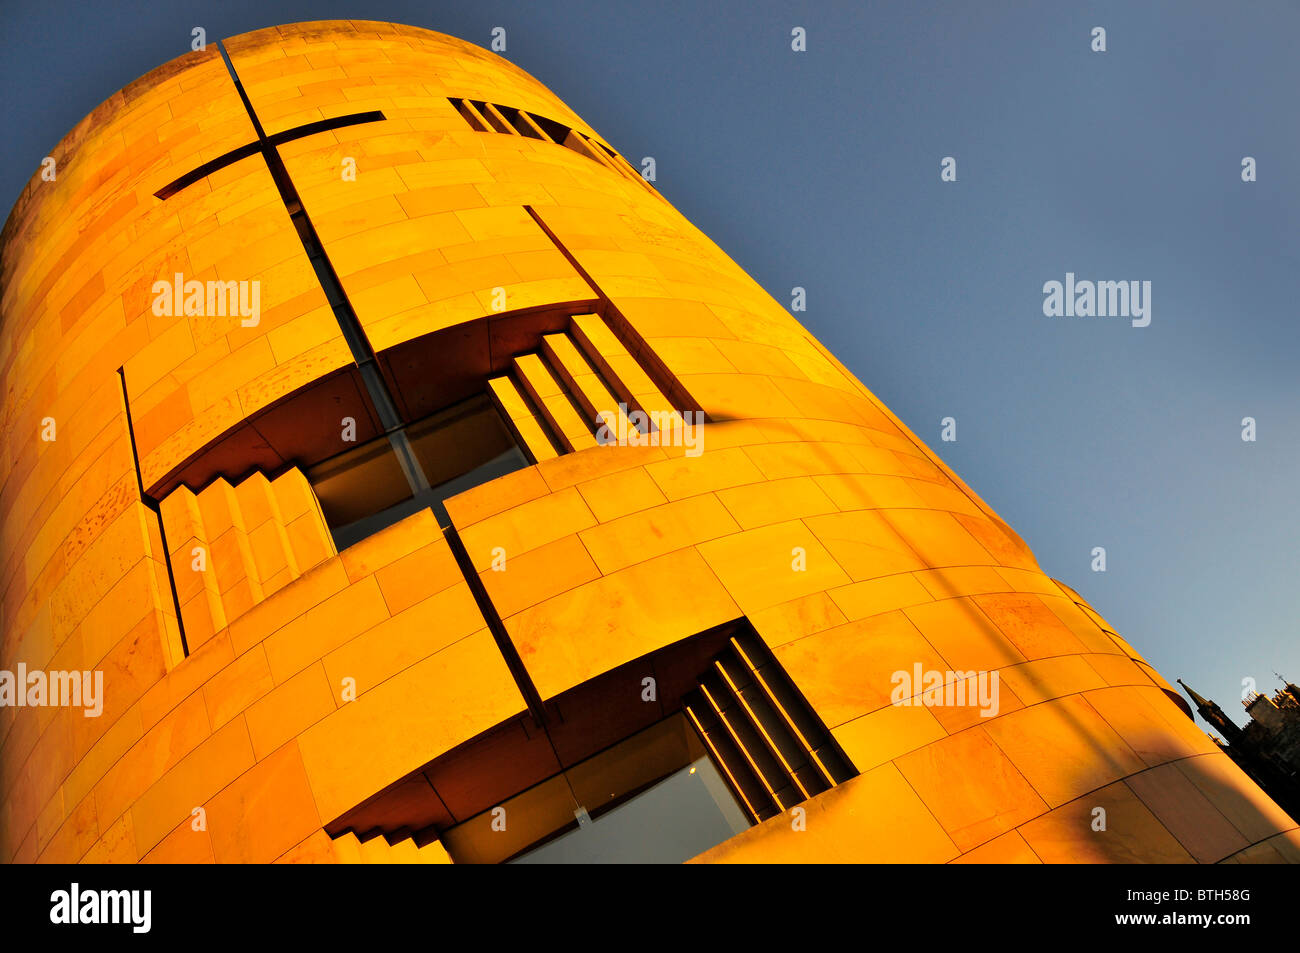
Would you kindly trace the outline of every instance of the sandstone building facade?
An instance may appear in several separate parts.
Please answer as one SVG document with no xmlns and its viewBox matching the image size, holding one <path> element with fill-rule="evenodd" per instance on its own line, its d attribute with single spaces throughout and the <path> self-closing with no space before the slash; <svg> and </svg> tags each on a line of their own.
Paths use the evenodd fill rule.
<svg viewBox="0 0 1300 953">
<path fill-rule="evenodd" d="M 708 861 L 1203 862 L 1300 859 L 1298 828 L 1194 725 L 1167 682 L 1072 589 L 1045 576 L 1020 538 L 810 334 L 547 88 L 509 62 L 449 36 L 391 24 L 335 21 L 256 31 L 181 57 L 112 96 L 54 148 L 55 177 L 35 175 L 8 217 L 0 258 L 0 670 L 104 673 L 103 713 L 89 718 L 77 707 L 0 707 L 0 861 L 423 861 L 638 857 Z M 925 695 L 920 678 L 899 698 L 900 675 L 938 673 L 968 694 Z M 996 712 L 977 699 L 994 683 Z"/>
</svg>

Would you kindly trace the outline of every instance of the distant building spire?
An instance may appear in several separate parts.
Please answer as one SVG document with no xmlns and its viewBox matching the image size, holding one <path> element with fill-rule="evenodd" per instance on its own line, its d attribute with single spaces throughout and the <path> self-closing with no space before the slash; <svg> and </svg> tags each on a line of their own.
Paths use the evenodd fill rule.
<svg viewBox="0 0 1300 953">
<path fill-rule="evenodd" d="M 1241 735 L 1241 729 L 1236 723 L 1229 719 L 1216 703 L 1203 697 L 1179 679 L 1178 683 L 1193 700 L 1197 707 L 1198 712 L 1205 721 L 1217 729 L 1228 743 L 1234 743 Z"/>
<path fill-rule="evenodd" d="M 1204 698 L 1180 679 L 1177 679 L 1178 683 L 1191 698 L 1198 708 L 1203 708 L 1218 707 Z"/>
<path fill-rule="evenodd" d="M 1290 681 L 1271 699 L 1262 693 L 1252 692 L 1243 700 L 1251 720 L 1244 729 L 1232 722 L 1214 702 L 1205 698 L 1179 679 L 1178 683 L 1195 704 L 1201 717 L 1221 735 L 1222 739 L 1209 735 L 1216 744 L 1293 818 L 1300 819 L 1300 688 Z"/>
</svg>

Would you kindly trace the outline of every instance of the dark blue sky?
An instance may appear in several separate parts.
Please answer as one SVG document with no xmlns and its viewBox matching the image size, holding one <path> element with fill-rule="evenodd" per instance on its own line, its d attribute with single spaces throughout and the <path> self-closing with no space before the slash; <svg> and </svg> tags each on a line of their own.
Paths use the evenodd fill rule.
<svg viewBox="0 0 1300 953">
<path fill-rule="evenodd" d="M 1271 692 L 1274 670 L 1300 681 L 1297 474 L 1300 470 L 1300 334 L 1294 317 L 1300 150 L 1295 104 L 1300 82 L 1300 10 L 1292 3 L 801 3 L 415 2 L 73 2 L 6 0 L 0 18 L 6 138 L 0 186 L 7 207 L 57 140 L 110 93 L 189 48 L 190 28 L 203 25 L 211 40 L 286 21 L 351 17 L 403 21 L 488 45 L 493 26 L 506 27 L 509 57 L 547 84 L 629 158 L 656 157 L 659 189 L 784 304 L 796 284 L 808 290 L 804 323 L 1024 536 L 1046 571 L 1077 588 L 1170 679 L 1180 676 L 1240 720 L 1241 679 L 1251 677 Z M 1119 318 L 1045 318 L 1041 286 L 1070 270 L 1082 279 L 1152 281 L 1152 325 L 1141 329 Z M 790 51 L 791 27 L 807 28 L 808 52 Z M 942 157 L 957 158 L 958 181 L 939 182 Z M 942 417 L 957 418 L 957 443 L 939 441 Z M 1106 27 L 1108 52 L 1090 51 L 1091 27 Z M 1240 160 L 1256 157 L 1259 181 L 1241 182 Z M 1258 442 L 1240 440 L 1242 417 L 1258 419 Z M 1090 571 L 1092 547 L 1106 547 L 1108 572 Z"/>
</svg>

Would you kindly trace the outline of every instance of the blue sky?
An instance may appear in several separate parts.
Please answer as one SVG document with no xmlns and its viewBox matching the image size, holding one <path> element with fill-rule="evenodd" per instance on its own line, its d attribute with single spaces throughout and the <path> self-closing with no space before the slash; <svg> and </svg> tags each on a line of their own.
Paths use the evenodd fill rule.
<svg viewBox="0 0 1300 953">
<path fill-rule="evenodd" d="M 656 157 L 659 189 L 782 303 L 796 284 L 807 289 L 808 311 L 799 318 L 1025 537 L 1046 571 L 1075 587 L 1171 680 L 1180 676 L 1239 720 L 1242 678 L 1272 691 L 1274 670 L 1300 681 L 1297 474 L 1300 470 L 1300 332 L 1294 318 L 1300 136 L 1293 109 L 1300 84 L 1300 7 L 1282 3 L 732 3 L 475 3 L 240 0 L 200 3 L 131 0 L 97 7 L 55 0 L 8 0 L 0 14 L 7 145 L 0 159 L 0 192 L 9 205 L 55 142 L 111 92 L 187 49 L 194 25 L 214 39 L 282 22 L 356 16 L 413 23 L 487 45 L 494 26 L 506 27 L 509 57 L 552 88 L 629 158 Z M 1152 324 L 1140 329 L 1119 318 L 1046 318 L 1041 287 L 1070 271 L 1081 279 L 1151 281 Z M 940 418 L 957 418 L 957 442 L 940 442 Z M 1241 182 L 1241 157 L 1257 158 L 1258 182 Z M 957 182 L 940 182 L 942 157 L 957 158 Z M 1107 548 L 1107 572 L 1090 571 L 1092 547 Z M 791 27 L 807 29 L 807 52 L 790 50 Z M 1107 53 L 1091 52 L 1092 27 L 1107 29 Z M 1240 440 L 1244 416 L 1257 418 L 1257 442 Z"/>
</svg>

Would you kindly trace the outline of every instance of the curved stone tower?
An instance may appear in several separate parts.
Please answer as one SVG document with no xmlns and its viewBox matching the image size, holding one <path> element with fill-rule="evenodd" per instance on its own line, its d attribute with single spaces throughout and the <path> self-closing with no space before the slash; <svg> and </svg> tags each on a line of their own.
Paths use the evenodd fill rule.
<svg viewBox="0 0 1300 953">
<path fill-rule="evenodd" d="M 0 861 L 475 861 L 625 857 L 719 861 L 1148 861 L 1297 860 L 1298 830 L 1192 723 L 1166 682 L 1073 591 L 1043 574 L 1023 542 L 819 343 L 558 98 L 510 62 L 446 35 L 378 22 L 319 22 L 257 31 L 168 63 L 109 98 L 59 144 L 15 205 L 3 233 L 0 304 L 0 669 L 13 674 L 0 716 Z"/>
</svg>

